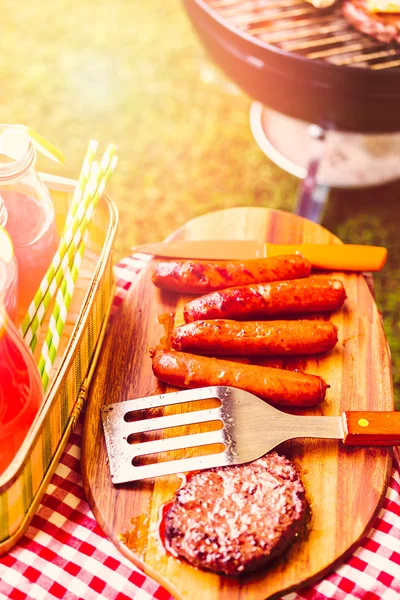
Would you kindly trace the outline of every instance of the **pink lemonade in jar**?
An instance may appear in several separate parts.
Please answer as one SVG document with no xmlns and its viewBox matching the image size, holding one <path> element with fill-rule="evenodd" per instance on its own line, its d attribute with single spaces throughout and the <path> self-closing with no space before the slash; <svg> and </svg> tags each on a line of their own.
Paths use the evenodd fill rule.
<svg viewBox="0 0 400 600">
<path fill-rule="evenodd" d="M 0 297 L 3 292 L 3 300 L 5 308 L 10 318 L 16 323 L 17 321 L 17 292 L 18 272 L 16 259 L 14 256 L 10 263 L 5 262 L 0 258 Z"/>
<path fill-rule="evenodd" d="M 55 221 L 54 209 L 49 191 L 40 178 L 36 170 L 36 150 L 29 136 L 12 126 L 8 126 L 0 132 L 0 225 L 6 229 L 12 240 L 18 265 L 18 317 L 23 318 L 50 264 L 58 246 L 58 238 Z"/>
<path fill-rule="evenodd" d="M 18 265 L 19 278 L 18 289 L 18 311 L 21 318 L 25 314 L 50 264 L 58 246 L 58 236 L 52 207 L 37 200 L 33 197 L 17 191 L 5 191 L 0 190 L 0 194 L 7 209 L 8 216 L 6 226 L 14 245 L 14 250 Z"/>
<path fill-rule="evenodd" d="M 13 460 L 25 438 L 43 401 L 43 389 L 38 370 L 30 350 L 8 317 L 0 298 L 0 476 Z"/>
</svg>

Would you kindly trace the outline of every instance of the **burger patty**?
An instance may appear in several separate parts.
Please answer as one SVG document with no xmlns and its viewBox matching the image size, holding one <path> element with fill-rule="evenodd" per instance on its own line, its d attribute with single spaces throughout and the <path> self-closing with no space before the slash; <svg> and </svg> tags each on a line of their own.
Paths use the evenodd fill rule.
<svg viewBox="0 0 400 600">
<path fill-rule="evenodd" d="M 165 516 L 165 536 L 172 551 L 196 566 L 229 575 L 235 575 L 264 567 L 269 561 L 282 553 L 296 537 L 305 524 L 308 513 L 304 487 L 294 465 L 286 458 L 273 452 L 249 464 L 204 470 L 190 476 L 188 480 L 177 492 L 171 506 Z"/>
<path fill-rule="evenodd" d="M 400 43 L 400 14 L 373 13 L 368 10 L 366 0 L 345 0 L 342 7 L 344 18 L 358 30 L 382 42 L 387 43 L 395 41 Z"/>
</svg>

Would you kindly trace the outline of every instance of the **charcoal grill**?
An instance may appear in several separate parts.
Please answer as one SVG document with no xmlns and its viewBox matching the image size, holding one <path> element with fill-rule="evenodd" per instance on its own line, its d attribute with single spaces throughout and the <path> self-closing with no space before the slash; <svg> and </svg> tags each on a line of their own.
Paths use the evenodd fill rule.
<svg viewBox="0 0 400 600">
<path fill-rule="evenodd" d="M 400 131 L 400 46 L 383 44 L 356 31 L 341 15 L 340 5 L 325 9 L 317 9 L 302 0 L 184 0 L 187 12 L 202 41 L 217 64 L 249 95 L 272 109 L 302 120 L 317 124 L 324 128 L 368 133 Z"/>
<path fill-rule="evenodd" d="M 400 132 L 400 46 L 385 44 L 356 31 L 342 16 L 339 3 L 327 9 L 317 9 L 303 0 L 184 0 L 187 12 L 200 38 L 214 60 L 239 87 L 264 106 L 288 116 L 311 124 L 310 133 L 314 140 L 307 171 L 300 189 L 296 212 L 315 221 L 320 220 L 330 187 L 318 184 L 317 179 L 319 166 L 323 155 L 326 132 L 333 130 L 363 134 L 379 134 Z"/>
</svg>

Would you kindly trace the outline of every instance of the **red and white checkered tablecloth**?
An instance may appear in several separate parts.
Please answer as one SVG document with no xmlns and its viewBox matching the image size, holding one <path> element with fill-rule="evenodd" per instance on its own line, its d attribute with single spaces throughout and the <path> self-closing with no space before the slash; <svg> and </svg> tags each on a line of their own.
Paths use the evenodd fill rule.
<svg viewBox="0 0 400 600">
<path fill-rule="evenodd" d="M 23 538 L 8 554 L 0 558 L 0 598 L 10 598 L 15 600 L 32 599 L 99 600 L 103 599 L 171 600 L 170 594 L 132 565 L 104 535 L 94 518 L 84 496 L 80 473 L 80 451 L 82 428 L 82 418 L 68 444 L 35 517 Z M 400 456 L 396 449 L 393 469 L 383 506 L 371 529 L 351 556 L 329 575 L 314 585 L 284 596 L 284 600 L 355 600 L 400 600 Z M 124 259 L 116 268 L 117 288 L 113 312 L 117 310 L 138 271 L 143 267 L 145 261 L 137 257 Z"/>
</svg>

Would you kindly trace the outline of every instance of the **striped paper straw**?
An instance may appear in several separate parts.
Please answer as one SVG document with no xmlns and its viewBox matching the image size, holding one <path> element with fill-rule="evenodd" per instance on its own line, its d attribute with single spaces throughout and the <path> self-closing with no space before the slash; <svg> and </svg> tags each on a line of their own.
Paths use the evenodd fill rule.
<svg viewBox="0 0 400 600">
<path fill-rule="evenodd" d="M 64 231 L 65 232 L 71 227 L 78 207 L 83 197 L 88 180 L 91 168 L 91 165 L 94 159 L 98 146 L 98 142 L 92 139 L 89 143 L 87 151 L 82 164 L 81 170 L 76 188 L 75 188 L 71 203 L 67 216 Z"/>
<path fill-rule="evenodd" d="M 59 286 L 63 278 L 65 272 L 74 256 L 85 229 L 80 222 L 78 229 L 75 232 L 74 236 L 69 245 L 63 246 L 63 257 L 59 252 L 63 238 L 60 242 L 59 248 L 53 260 L 51 268 L 60 261 L 49 284 L 46 278 L 46 283 L 40 287 L 34 299 L 38 298 L 38 304 L 36 312 L 30 321 L 24 333 L 25 319 L 22 327 L 25 341 L 34 352 L 37 342 L 37 334 L 46 313 L 47 309 Z M 95 195 L 98 183 L 98 161 L 92 161 L 91 168 L 84 194 L 84 198 L 79 207 L 88 204 L 91 197 Z M 68 232 L 65 239 L 69 239 L 70 235 Z M 76 219 L 80 218 L 77 213 Z M 40 301 L 39 299 L 38 292 L 40 292 Z M 57 261 L 54 260 L 57 256 Z M 82 211 L 79 211 L 79 215 Z"/>
<path fill-rule="evenodd" d="M 67 231 L 67 225 L 65 225 L 64 232 L 57 251 L 48 270 L 42 280 L 33 300 L 30 305 L 21 325 L 22 334 L 25 335 L 31 322 L 34 318 L 43 297 L 48 289 L 51 285 L 56 271 L 62 261 L 63 255 L 60 249 L 64 235 Z M 83 161 L 77 185 L 75 189 L 70 208 L 67 215 L 68 228 L 70 229 L 78 206 L 81 200 L 88 181 L 90 166 L 93 160 L 98 144 L 96 140 L 90 140 L 87 151 Z M 53 284 L 50 299 L 54 294 L 55 288 L 56 290 L 59 284 Z M 44 318 L 41 315 L 39 322 Z"/>
<path fill-rule="evenodd" d="M 39 287 L 24 319 L 21 328 L 26 341 L 31 346 L 34 335 L 40 326 L 52 297 L 53 297 L 62 277 L 65 266 L 62 262 L 64 257 L 68 251 L 68 248 L 72 241 L 74 248 L 74 253 L 88 221 L 84 222 L 85 214 L 92 202 L 96 192 L 95 188 L 102 176 L 106 174 L 109 167 L 112 161 L 117 148 L 114 144 L 110 144 L 101 161 L 96 179 L 92 179 L 91 182 L 87 181 L 81 200 L 75 207 L 70 208 L 75 211 L 74 217 L 70 219 L 70 225 L 68 229 L 65 229 L 58 248 L 50 266 Z M 97 197 L 96 204 L 101 197 L 101 194 Z M 83 182 L 85 174 L 79 179 Z M 78 183 L 79 188 L 84 184 Z M 91 158 L 88 149 L 89 159 Z M 78 231 L 78 238 L 75 237 Z"/>
<path fill-rule="evenodd" d="M 88 184 L 84 192 L 83 198 L 78 207 L 72 224 L 72 228 L 65 232 L 66 239 L 69 240 L 71 236 L 70 231 L 75 235 L 76 231 L 80 229 L 83 234 L 88 222 L 90 222 L 97 204 L 100 199 L 103 192 L 99 195 L 98 190 L 100 184 L 103 179 L 107 177 L 105 181 L 104 186 L 108 179 L 111 175 L 113 171 L 107 172 L 112 163 L 115 152 L 117 147 L 111 143 L 102 157 L 100 164 L 96 163 L 96 169 L 93 174 L 91 173 Z"/>
<path fill-rule="evenodd" d="M 74 257 L 73 263 L 67 270 L 57 294 L 46 337 L 39 359 L 38 366 L 45 392 L 49 383 L 51 371 L 56 356 L 76 282 L 89 233 L 88 226 L 90 222 L 97 204 L 104 192 L 106 184 L 115 169 L 118 159 L 114 155 L 110 164 L 104 174 L 103 178 L 99 181 L 98 177 L 100 173 L 100 169 L 95 169 L 97 178 L 98 186 L 92 201 L 85 216 L 87 225 Z"/>
<path fill-rule="evenodd" d="M 69 306 L 71 301 L 85 248 L 86 239 L 80 241 L 72 267 L 67 269 L 60 288 L 57 293 L 55 305 L 53 312 L 50 319 L 48 330 L 38 363 L 39 372 L 41 376 L 44 391 L 46 391 L 49 383 L 52 366 L 56 357 Z M 87 238 L 86 231 L 84 238 Z"/>
</svg>

